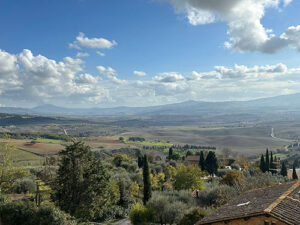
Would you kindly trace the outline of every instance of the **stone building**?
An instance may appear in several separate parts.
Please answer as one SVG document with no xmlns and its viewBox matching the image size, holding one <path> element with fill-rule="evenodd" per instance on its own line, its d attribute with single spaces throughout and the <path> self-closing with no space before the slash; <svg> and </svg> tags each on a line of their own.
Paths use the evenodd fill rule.
<svg viewBox="0 0 300 225">
<path fill-rule="evenodd" d="M 197 225 L 225 225 L 223 224 L 232 225 L 300 225 L 300 181 L 296 182 L 291 182 L 274 186 L 254 190 L 244 193 L 218 209 L 212 214 L 197 223 Z"/>
</svg>

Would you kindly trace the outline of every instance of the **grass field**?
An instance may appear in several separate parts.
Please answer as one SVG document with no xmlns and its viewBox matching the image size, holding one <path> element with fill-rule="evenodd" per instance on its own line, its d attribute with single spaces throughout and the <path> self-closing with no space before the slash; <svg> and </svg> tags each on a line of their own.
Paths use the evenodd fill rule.
<svg viewBox="0 0 300 225">
<path fill-rule="evenodd" d="M 13 163 L 18 166 L 31 165 L 40 165 L 43 160 L 43 157 L 39 156 L 35 154 L 18 149 L 16 149 L 12 151 L 11 156 L 13 160 Z M 1 148 L 0 151 L 1 153 Z"/>
<path fill-rule="evenodd" d="M 135 144 L 147 146 L 167 146 L 171 147 L 172 145 L 171 143 L 159 142 L 143 141 L 140 142 L 136 141 L 125 141 L 126 144 Z"/>
<path fill-rule="evenodd" d="M 63 143 L 66 141 L 54 139 L 41 138 L 37 138 L 37 141 L 40 142 L 55 143 Z"/>
</svg>

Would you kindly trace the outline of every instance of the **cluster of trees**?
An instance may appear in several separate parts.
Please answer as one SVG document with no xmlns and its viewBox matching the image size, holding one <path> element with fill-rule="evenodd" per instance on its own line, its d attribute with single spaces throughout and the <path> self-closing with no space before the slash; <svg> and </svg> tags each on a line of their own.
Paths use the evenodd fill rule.
<svg viewBox="0 0 300 225">
<path fill-rule="evenodd" d="M 128 141 L 138 142 L 142 142 L 145 141 L 145 138 L 139 137 L 130 137 L 129 136 Z"/>
<path fill-rule="evenodd" d="M 264 173 L 266 172 L 277 173 L 278 170 L 277 166 L 278 162 L 276 156 L 274 158 L 272 150 L 269 156 L 269 151 L 267 148 L 265 156 L 263 154 L 261 155 L 260 164 L 259 166 L 261 171 Z M 288 176 L 288 170 L 285 162 L 284 161 L 281 163 L 280 174 L 285 177 Z M 296 170 L 296 162 L 294 162 L 293 167 L 293 171 L 292 176 L 293 180 L 297 180 L 298 178 Z"/>
<path fill-rule="evenodd" d="M 11 138 L 16 139 L 35 139 L 39 138 L 52 139 L 56 140 L 71 141 L 71 137 L 67 135 L 63 134 L 53 134 L 47 133 L 49 134 L 41 133 L 19 133 L 5 132 L 0 132 L 0 138 L 4 138 L 8 136 Z"/>
<path fill-rule="evenodd" d="M 277 172 L 277 168 L 276 166 L 277 160 L 276 156 L 274 157 L 273 158 L 273 154 L 272 150 L 270 155 L 269 156 L 269 151 L 270 150 L 266 149 L 266 152 L 265 157 L 262 153 L 260 163 L 260 168 L 263 173 L 268 172 L 276 173 Z M 283 165 L 284 167 L 284 164 Z"/>
<path fill-rule="evenodd" d="M 214 176 L 212 175 L 217 174 L 218 168 L 218 161 L 215 152 L 209 151 L 205 159 L 204 152 L 202 151 L 201 150 L 200 155 L 199 165 L 202 171 L 207 171 L 209 175 Z"/>
<path fill-rule="evenodd" d="M 176 149 L 189 150 L 187 149 L 203 150 L 216 150 L 216 147 L 214 146 L 207 146 L 191 145 L 186 144 L 184 145 L 173 145 L 172 147 Z"/>
</svg>

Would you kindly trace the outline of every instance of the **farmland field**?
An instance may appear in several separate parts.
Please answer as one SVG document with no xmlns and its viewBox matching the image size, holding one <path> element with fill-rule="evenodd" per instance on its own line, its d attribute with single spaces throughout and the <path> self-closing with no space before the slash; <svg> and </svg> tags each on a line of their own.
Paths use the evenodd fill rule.
<svg viewBox="0 0 300 225">
<path fill-rule="evenodd" d="M 43 160 L 43 157 L 39 156 L 35 154 L 18 149 L 14 149 L 11 153 L 11 158 L 12 156 L 13 162 L 14 164 L 19 166 L 22 165 L 40 165 Z M 1 150 L 0 148 L 0 153 L 2 153 Z"/>
</svg>

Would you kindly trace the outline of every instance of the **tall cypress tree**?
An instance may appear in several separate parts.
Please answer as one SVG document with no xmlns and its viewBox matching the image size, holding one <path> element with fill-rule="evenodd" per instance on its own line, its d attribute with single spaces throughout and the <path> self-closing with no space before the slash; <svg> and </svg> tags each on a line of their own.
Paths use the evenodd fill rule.
<svg viewBox="0 0 300 225">
<path fill-rule="evenodd" d="M 199 165 L 202 171 L 206 170 L 205 169 L 205 165 L 204 152 L 202 151 L 201 150 L 200 155 Z"/>
<path fill-rule="evenodd" d="M 286 175 L 287 177 L 287 168 L 284 162 L 283 161 L 281 169 L 281 173 L 280 174 L 285 177 Z"/>
<path fill-rule="evenodd" d="M 266 158 L 265 167 L 266 171 L 269 171 L 270 167 L 270 163 L 269 152 L 268 147 L 266 150 Z"/>
<path fill-rule="evenodd" d="M 169 155 L 168 159 L 170 160 L 173 159 L 173 151 L 172 147 L 170 148 L 169 149 Z"/>
<path fill-rule="evenodd" d="M 206 158 L 205 163 L 205 168 L 207 172 L 211 175 L 213 175 L 217 173 L 218 167 L 218 162 L 216 157 L 215 152 L 209 151 L 209 152 Z"/>
<path fill-rule="evenodd" d="M 143 177 L 144 189 L 144 193 L 143 202 L 145 206 L 146 204 L 151 197 L 151 188 L 150 171 L 148 162 L 148 158 L 146 154 L 145 154 L 143 162 Z"/>
<path fill-rule="evenodd" d="M 294 162 L 293 168 L 293 172 L 292 176 L 293 180 L 298 180 L 298 176 L 296 170 L 295 164 Z"/>
<path fill-rule="evenodd" d="M 273 158 L 273 153 L 271 150 L 270 164 L 270 171 L 273 173 L 275 173 L 275 168 L 276 170 L 275 166 L 274 157 Z"/>
<path fill-rule="evenodd" d="M 266 171 L 266 167 L 263 153 L 261 156 L 260 164 L 260 168 L 263 173 L 267 172 Z"/>
<path fill-rule="evenodd" d="M 271 151 L 270 164 L 270 168 L 274 169 L 273 168 L 273 165 L 274 161 L 273 156 L 273 152 Z"/>
</svg>

